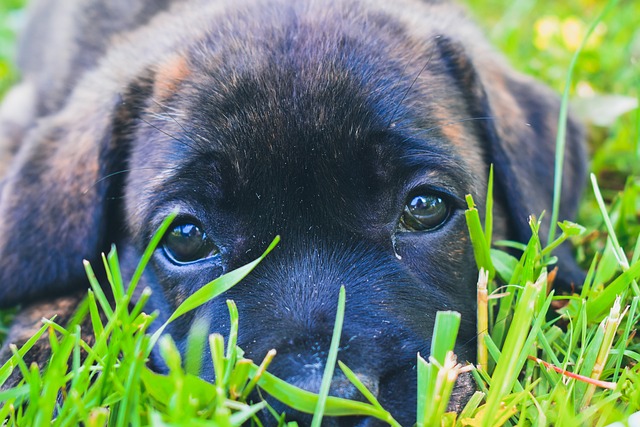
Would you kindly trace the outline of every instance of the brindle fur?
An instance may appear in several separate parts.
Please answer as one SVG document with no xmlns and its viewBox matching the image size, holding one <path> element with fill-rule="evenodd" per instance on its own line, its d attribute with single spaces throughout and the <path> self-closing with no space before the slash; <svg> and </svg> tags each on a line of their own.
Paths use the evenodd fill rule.
<svg viewBox="0 0 640 427">
<path fill-rule="evenodd" d="M 346 285 L 347 309 L 341 358 L 376 390 L 381 401 L 404 425 L 413 423 L 416 352 L 426 355 L 436 310 L 457 309 L 464 316 L 458 350 L 460 359 L 474 360 L 476 270 L 464 220 L 462 198 L 469 193 L 482 206 L 490 163 L 496 165 L 496 239 L 528 239 L 527 216 L 551 210 L 554 146 L 560 100 L 548 88 L 510 68 L 457 6 L 445 1 L 396 0 L 247 0 L 101 1 L 34 0 L 21 48 L 20 65 L 24 79 L 7 97 L 0 111 L 3 180 L 0 201 L 0 306 L 23 304 L 8 341 L 23 343 L 42 317 L 70 314 L 69 295 L 87 286 L 81 259 L 94 260 L 113 243 L 118 246 L 125 276 L 130 273 L 156 226 L 173 210 L 198 218 L 221 251 L 219 257 L 180 267 L 170 263 L 158 248 L 142 282 L 154 292 L 147 309 L 159 310 L 161 321 L 189 294 L 206 282 L 255 258 L 278 233 L 283 242 L 245 281 L 169 329 L 181 348 L 193 317 L 208 319 L 211 331 L 224 333 L 229 327 L 224 299 L 233 298 L 240 308 L 240 345 L 257 360 L 273 347 L 279 350 L 272 372 L 306 389 L 317 390 L 340 285 Z M 396 226 L 407 196 L 419 186 L 437 187 L 452 194 L 456 208 L 448 222 L 435 232 L 400 233 Z M 569 122 L 561 218 L 573 218 L 584 179 L 585 159 L 580 126 L 571 118 Z M 566 285 L 582 277 L 566 247 L 559 250 L 559 283 Z M 354 389 L 336 377 L 333 394 L 355 397 Z M 458 408 L 473 386 L 462 380 L 453 403 Z M 44 345 L 28 356 L 42 364 L 48 353 Z M 164 369 L 155 352 L 150 362 L 158 371 Z M 211 380 L 213 371 L 205 367 L 202 376 Z M 301 413 L 291 417 L 307 423 Z M 0 357 L 10 354 L 6 344 Z"/>
</svg>

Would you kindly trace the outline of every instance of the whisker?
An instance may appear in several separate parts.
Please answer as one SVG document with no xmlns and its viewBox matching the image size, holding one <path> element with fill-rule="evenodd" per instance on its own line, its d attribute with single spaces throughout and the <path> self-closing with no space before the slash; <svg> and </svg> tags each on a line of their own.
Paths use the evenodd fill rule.
<svg viewBox="0 0 640 427">
<path fill-rule="evenodd" d="M 151 101 L 161 108 L 162 108 L 166 115 L 168 117 L 172 120 L 182 129 L 185 134 L 189 135 L 189 133 L 186 129 L 174 116 L 174 115 L 169 113 L 168 111 L 168 107 L 165 105 L 161 103 L 152 97 L 151 96 Z"/>
<path fill-rule="evenodd" d="M 201 152 L 200 148 L 195 143 L 195 141 L 187 135 L 187 139 L 181 139 L 169 132 L 164 130 L 142 117 L 138 118 L 146 124 L 152 128 L 165 135 L 171 139 L 197 152 Z"/>
<path fill-rule="evenodd" d="M 387 124 L 387 129 L 391 128 L 393 123 L 400 108 L 413 88 L 421 74 L 424 72 L 431 62 L 434 52 L 432 52 L 423 66 L 414 78 L 412 82 L 403 95 L 400 101 L 396 106 Z M 407 66 L 405 66 L 406 71 Z"/>
<path fill-rule="evenodd" d="M 122 169 L 108 174 L 100 178 L 93 182 L 90 186 L 86 187 L 82 190 L 82 194 L 87 193 L 91 188 L 96 186 L 103 182 L 108 180 L 119 175 L 125 174 L 137 170 L 161 170 L 161 167 L 138 167 L 132 168 Z"/>
<path fill-rule="evenodd" d="M 181 122 L 177 120 L 175 112 L 180 116 L 184 117 L 183 112 L 175 108 L 166 105 L 151 97 L 151 101 L 153 102 L 164 111 L 164 114 L 154 113 L 150 113 L 152 116 L 164 121 L 172 121 L 179 126 L 185 136 L 193 145 L 189 144 L 185 141 L 180 141 L 190 148 L 199 153 L 204 154 L 204 149 L 196 144 L 196 139 L 207 144 L 211 144 L 211 141 L 205 137 L 192 131 L 187 129 Z"/>
<path fill-rule="evenodd" d="M 130 172 L 133 169 L 124 169 L 106 175 L 103 177 L 97 180 L 93 183 L 93 186 L 97 185 L 102 182 L 115 176 Z M 152 169 L 154 168 L 150 168 L 148 169 Z M 86 189 L 85 192 L 87 191 Z"/>
</svg>

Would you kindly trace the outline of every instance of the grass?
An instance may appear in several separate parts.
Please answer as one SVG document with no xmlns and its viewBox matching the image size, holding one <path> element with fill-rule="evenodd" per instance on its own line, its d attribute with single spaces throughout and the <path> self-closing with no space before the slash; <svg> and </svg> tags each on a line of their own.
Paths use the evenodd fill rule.
<svg viewBox="0 0 640 427">
<path fill-rule="evenodd" d="M 519 68 L 546 81 L 560 92 L 566 86 L 575 99 L 574 107 L 585 120 L 599 123 L 591 127 L 592 175 L 578 221 L 586 227 L 567 222 L 561 223 L 559 236 L 551 242 L 540 242 L 538 219 L 531 217 L 532 239 L 521 246 L 523 256 L 515 258 L 504 250 L 513 243 L 493 242 L 490 207 L 483 226 L 472 199 L 468 198 L 467 220 L 480 273 L 478 284 L 478 364 L 472 372 L 479 389 L 460 414 L 446 413 L 446 403 L 457 374 L 469 368 L 459 365 L 451 352 L 459 322 L 456 313 L 439 313 L 429 360 L 418 357 L 419 400 L 416 415 L 417 426 L 572 425 L 605 426 L 640 411 L 640 341 L 635 333 L 640 320 L 640 289 L 636 281 L 640 274 L 640 112 L 628 106 L 639 97 L 640 77 L 636 61 L 640 60 L 640 33 L 634 1 L 620 0 L 594 27 L 594 36 L 585 43 L 570 81 L 566 71 L 589 26 L 604 6 L 595 0 L 570 0 L 563 2 L 516 0 L 507 7 L 499 0 L 471 1 L 470 6 L 499 46 Z M 190 336 L 189 350 L 182 356 L 170 338 L 147 332 L 153 316 L 144 313 L 143 301 L 132 307 L 129 303 L 138 275 L 124 286 L 114 249 L 105 259 L 116 305 L 110 306 L 95 279 L 85 302 L 69 325 L 57 325 L 54 320 L 45 321 L 37 336 L 47 335 L 55 351 L 46 370 L 24 365 L 20 358 L 33 342 L 16 351 L 13 360 L 0 368 L 0 385 L 13 367 L 21 371 L 26 381 L 14 388 L 0 392 L 0 419 L 3 425 L 109 426 L 124 425 L 211 425 L 238 426 L 250 419 L 259 424 L 254 414 L 266 407 L 283 426 L 287 422 L 263 401 L 250 401 L 260 389 L 298 410 L 314 414 L 314 423 L 319 426 L 323 415 L 369 415 L 399 425 L 340 360 L 337 366 L 363 393 L 368 402 L 354 402 L 327 396 L 327 384 L 336 363 L 327 363 L 321 394 L 315 395 L 282 382 L 267 371 L 273 352 L 262 361 L 248 361 L 236 344 L 238 315 L 233 302 L 228 302 L 231 325 L 227 343 L 221 335 L 208 336 L 195 324 Z M 568 238 L 577 244 L 578 257 L 589 272 L 580 294 L 560 297 L 549 290 L 555 273 L 547 268 L 555 246 Z M 225 291 L 250 270 L 253 264 L 217 279 L 183 303 L 169 321 Z M 11 41 L 10 24 L 18 20 L 19 1 L 0 3 L 0 41 Z M 212 385 L 198 378 L 201 348 L 209 344 L 216 380 Z M 169 368 L 168 376 L 153 373 L 144 364 L 156 341 Z M 6 50 L 0 49 L 0 92 L 16 75 Z M 330 359 L 336 361 L 345 290 L 341 292 Z M 79 325 L 85 316 L 91 317 L 96 342 L 91 346 L 81 339 Z M 603 124 L 595 103 L 617 112 Z M 151 252 L 151 247 L 141 261 L 140 272 Z M 0 318 L 5 327 L 9 318 Z M 615 99 L 602 94 L 617 94 Z"/>
</svg>

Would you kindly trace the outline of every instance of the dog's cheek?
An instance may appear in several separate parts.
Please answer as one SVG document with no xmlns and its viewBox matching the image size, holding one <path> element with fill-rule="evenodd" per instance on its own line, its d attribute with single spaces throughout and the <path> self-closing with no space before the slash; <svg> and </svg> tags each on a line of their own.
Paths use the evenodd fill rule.
<svg viewBox="0 0 640 427">
<path fill-rule="evenodd" d="M 418 276 L 422 282 L 442 286 L 443 290 L 454 292 L 456 287 L 461 291 L 465 287 L 464 283 L 468 277 L 475 275 L 476 267 L 470 242 L 463 215 L 459 215 L 452 219 L 453 224 L 442 229 L 431 232 L 424 232 L 402 233 L 397 235 L 395 248 L 400 260 L 410 268 L 414 274 Z"/>
<path fill-rule="evenodd" d="M 474 324 L 475 320 L 477 269 L 472 248 L 464 220 L 464 216 L 460 215 L 455 221 L 454 227 L 448 230 L 440 230 L 433 233 L 410 233 L 397 239 L 396 249 L 402 261 L 418 279 L 422 287 L 421 292 L 425 295 L 437 294 L 441 298 L 436 301 L 427 300 L 428 305 L 425 309 L 431 310 L 433 315 L 439 310 L 454 310 L 460 312 L 462 316 L 462 325 L 458 342 L 463 344 L 462 350 L 465 358 L 473 359 L 472 351 L 467 344 L 473 339 L 475 332 Z M 420 299 L 420 294 L 415 296 Z"/>
</svg>

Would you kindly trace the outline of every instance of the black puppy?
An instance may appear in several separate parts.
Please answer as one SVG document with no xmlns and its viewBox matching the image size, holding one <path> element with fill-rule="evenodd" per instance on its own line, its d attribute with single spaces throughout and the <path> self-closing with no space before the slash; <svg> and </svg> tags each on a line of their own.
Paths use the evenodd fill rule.
<svg viewBox="0 0 640 427">
<path fill-rule="evenodd" d="M 353 369 L 403 425 L 414 423 L 416 352 L 427 354 L 436 310 L 449 309 L 463 313 L 458 358 L 474 359 L 476 269 L 463 214 L 466 193 L 482 205 L 490 163 L 496 165 L 496 237 L 527 240 L 527 217 L 551 208 L 554 147 L 559 101 L 549 89 L 512 70 L 454 4 L 438 1 L 400 0 L 238 0 L 233 2 L 204 0 L 107 2 L 99 1 L 35 0 L 21 49 L 22 82 L 7 97 L 0 120 L 3 151 L 8 152 L 0 200 L 0 306 L 31 303 L 18 317 L 9 341 L 22 342 L 40 317 L 71 312 L 74 292 L 87 286 L 81 259 L 93 259 L 115 242 L 128 274 L 162 220 L 175 210 L 179 214 L 154 256 L 141 284 L 154 290 L 148 309 L 160 311 L 160 321 L 202 284 L 257 257 L 277 234 L 283 236 L 280 245 L 244 282 L 167 330 L 181 347 L 194 317 L 207 319 L 212 333 L 229 330 L 225 298 L 235 299 L 241 315 L 239 345 L 257 360 L 273 347 L 279 351 L 270 371 L 295 385 L 317 391 L 334 320 L 339 286 L 346 286 L 347 304 L 340 359 Z M 573 217 L 584 178 L 585 161 L 580 128 L 570 119 L 564 182 L 562 217 Z M 560 277 L 569 282 L 576 271 L 567 253 L 561 253 Z M 336 376 L 333 394 L 357 398 L 355 390 Z M 45 342 L 31 357 L 39 362 L 46 358 Z M 454 405 L 467 394 L 469 385 L 460 385 Z M 212 379 L 210 368 L 201 376 Z"/>
</svg>

